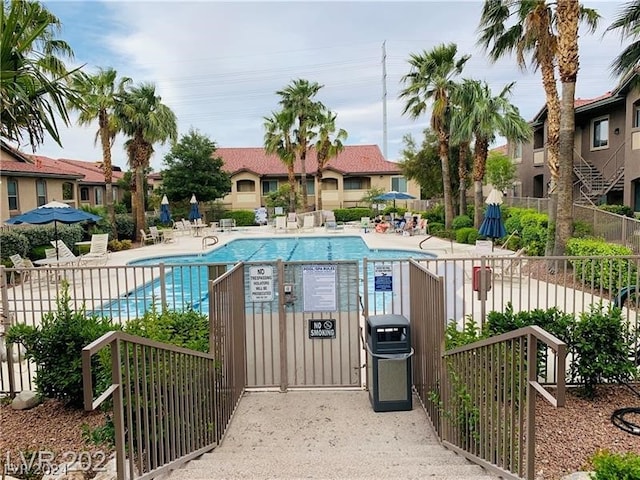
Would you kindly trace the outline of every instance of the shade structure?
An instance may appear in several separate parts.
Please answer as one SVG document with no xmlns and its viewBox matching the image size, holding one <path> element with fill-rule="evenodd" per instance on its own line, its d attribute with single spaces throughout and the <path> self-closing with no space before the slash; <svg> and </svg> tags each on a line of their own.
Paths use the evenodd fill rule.
<svg viewBox="0 0 640 480">
<path fill-rule="evenodd" d="M 404 192 L 390 191 L 375 197 L 374 196 L 374 200 L 381 200 L 385 201 L 389 200 L 393 200 L 395 208 L 395 204 L 396 200 L 404 200 L 415 199 L 416 197 Z"/>
<path fill-rule="evenodd" d="M 501 238 L 507 235 L 507 232 L 502 217 L 500 206 L 503 200 L 503 194 L 494 188 L 487 198 L 486 203 L 488 204 L 483 221 L 479 229 L 479 234 L 486 237 L 493 239 Z"/>
<path fill-rule="evenodd" d="M 191 206 L 189 214 L 189 219 L 192 221 L 201 218 L 201 215 L 199 211 L 197 200 L 195 196 L 195 194 L 193 194 L 190 201 Z"/>
<path fill-rule="evenodd" d="M 169 208 L 169 203 L 168 199 L 166 195 L 163 195 L 163 197 L 161 201 L 160 212 L 160 221 L 165 224 L 169 223 L 171 220 L 171 216 Z"/>
<path fill-rule="evenodd" d="M 71 224 L 86 221 L 97 222 L 102 218 L 92 214 L 72 207 L 65 203 L 53 201 L 37 208 L 11 218 L 5 221 L 6 224 L 43 224 L 54 223 L 54 234 L 56 241 L 58 238 L 57 223 Z"/>
</svg>

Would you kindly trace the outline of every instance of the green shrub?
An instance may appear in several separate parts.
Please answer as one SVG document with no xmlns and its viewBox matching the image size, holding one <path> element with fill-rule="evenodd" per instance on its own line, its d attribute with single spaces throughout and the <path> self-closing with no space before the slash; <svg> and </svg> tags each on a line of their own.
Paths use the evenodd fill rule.
<svg viewBox="0 0 640 480">
<path fill-rule="evenodd" d="M 433 223 L 429 222 L 429 232 L 431 235 L 440 236 L 441 234 L 445 229 L 444 223 L 436 222 Z"/>
<path fill-rule="evenodd" d="M 77 224 L 67 225 L 58 223 L 57 227 L 52 224 L 27 226 L 19 231 L 26 237 L 29 243 L 29 250 L 42 245 L 49 245 L 51 241 L 58 239 L 62 240 L 68 247 L 73 248 L 75 243 L 83 240 L 85 232 L 81 224 Z M 57 238 L 56 235 L 56 228 L 57 230 Z"/>
<path fill-rule="evenodd" d="M 256 225 L 255 220 L 255 212 L 252 210 L 234 210 L 226 213 L 226 218 L 230 218 L 235 220 L 237 226 L 252 226 Z"/>
<path fill-rule="evenodd" d="M 617 382 L 630 380 L 635 372 L 635 366 L 630 357 L 632 353 L 632 347 L 635 343 L 635 334 L 623 320 L 621 309 L 610 304 L 605 311 L 603 304 L 591 304 L 589 312 L 582 312 L 579 319 L 574 328 L 571 349 L 574 357 L 571 366 L 571 375 L 573 380 L 579 382 L 583 385 L 586 396 L 590 397 L 594 396 L 597 384 L 607 381 Z"/>
<path fill-rule="evenodd" d="M 473 230 L 469 232 L 467 239 L 467 243 L 473 245 L 479 237 L 479 233 L 477 229 L 473 228 Z"/>
<path fill-rule="evenodd" d="M 634 218 L 634 213 L 632 209 L 626 205 L 602 205 L 598 207 L 598 208 L 604 211 L 624 216 L 631 218 Z"/>
<path fill-rule="evenodd" d="M 579 220 L 573 221 L 573 238 L 582 238 L 589 237 L 593 235 L 593 230 L 592 225 L 587 222 Z"/>
<path fill-rule="evenodd" d="M 523 243 L 526 249 L 526 254 L 530 256 L 540 256 L 544 255 L 546 245 L 548 229 L 548 215 L 534 212 L 525 213 L 520 216 L 520 222 L 521 230 L 517 230 L 521 233 Z"/>
<path fill-rule="evenodd" d="M 538 214 L 536 210 L 522 208 L 512 207 L 502 208 L 504 215 L 505 227 L 508 233 L 510 234 L 516 231 L 522 234 L 522 229 L 521 216 L 528 214 Z"/>
<path fill-rule="evenodd" d="M 462 330 L 458 330 L 457 325 L 455 321 L 450 321 L 447 325 L 445 332 L 445 348 L 448 350 L 469 344 L 479 340 L 483 338 L 476 322 L 470 315 L 464 321 L 464 325 Z"/>
<path fill-rule="evenodd" d="M 425 218 L 428 220 L 429 224 L 436 223 L 440 223 L 444 224 L 444 206 L 440 204 L 437 204 L 425 212 L 423 216 Z"/>
<path fill-rule="evenodd" d="M 473 221 L 469 216 L 465 215 L 462 215 L 455 217 L 452 222 L 452 227 L 454 230 L 458 230 L 462 228 L 472 227 L 473 225 Z"/>
<path fill-rule="evenodd" d="M 628 259 L 615 257 L 633 255 L 632 249 L 626 247 L 609 243 L 600 239 L 586 238 L 570 238 L 566 246 L 566 255 L 571 256 L 606 257 L 602 258 L 575 259 L 570 260 L 575 276 L 580 282 L 593 288 L 602 288 L 615 294 L 623 287 L 636 283 L 636 272 L 637 268 L 633 262 Z"/>
<path fill-rule="evenodd" d="M 11 255 L 18 254 L 25 257 L 31 248 L 28 238 L 19 231 L 15 230 L 8 230 L 6 231 L 0 231 L 0 255 L 3 260 L 8 260 Z"/>
<path fill-rule="evenodd" d="M 116 227 L 118 235 L 118 239 L 126 239 L 135 240 L 135 225 L 132 217 L 128 214 L 116 214 Z"/>
<path fill-rule="evenodd" d="M 519 329 L 531 325 L 535 325 L 540 327 L 557 337 L 569 345 L 572 341 L 572 332 L 575 321 L 574 317 L 570 314 L 564 313 L 554 306 L 545 310 L 541 309 L 536 309 L 529 311 L 522 311 L 515 313 L 511 302 L 508 302 L 503 312 L 495 311 L 488 312 L 483 334 L 490 336 L 497 335 Z"/>
<path fill-rule="evenodd" d="M 360 221 L 362 217 L 374 217 L 373 211 L 369 208 L 350 208 L 348 209 L 335 209 L 334 213 L 336 221 L 347 222 Z M 404 215 L 404 212 L 400 213 L 400 209 L 398 208 L 396 213 L 399 215 Z M 383 211 L 384 216 L 391 213 L 387 213 L 388 208 Z"/>
<path fill-rule="evenodd" d="M 209 320 L 207 316 L 190 308 L 183 312 L 170 310 L 164 308 L 160 312 L 154 306 L 141 317 L 128 321 L 123 330 L 128 333 L 158 341 L 203 352 L 207 352 L 209 348 Z"/>
<path fill-rule="evenodd" d="M 628 452 L 621 454 L 617 454 L 606 451 L 600 451 L 591 458 L 594 472 L 590 477 L 594 480 L 636 480 L 640 479 L 640 455 L 632 452 Z"/>
<path fill-rule="evenodd" d="M 40 327 L 21 324 L 11 326 L 7 333 L 7 341 L 24 345 L 27 359 L 33 360 L 37 367 L 35 375 L 35 383 L 40 394 L 46 397 L 58 399 L 74 407 L 81 407 L 83 403 L 82 369 L 81 352 L 84 347 L 104 334 L 117 328 L 109 319 L 88 315 L 83 308 L 76 312 L 71 310 L 68 284 L 64 282 L 56 302 L 57 311 L 44 313 Z M 110 383 L 110 370 L 104 356 L 97 355 L 92 358 L 93 381 L 98 391 L 102 391 L 105 385 Z"/>
<path fill-rule="evenodd" d="M 108 250 L 113 252 L 131 249 L 132 247 L 132 241 L 127 239 L 128 240 L 110 240 L 108 243 Z"/>
<path fill-rule="evenodd" d="M 515 251 L 519 250 L 522 246 L 522 241 L 521 237 L 517 235 L 512 235 L 514 236 L 509 236 L 505 244 L 505 248 Z"/>
<path fill-rule="evenodd" d="M 460 243 L 469 244 L 475 243 L 475 239 L 477 238 L 478 234 L 477 230 L 472 227 L 465 227 L 455 230 L 456 242 Z M 470 236 L 474 236 L 473 241 L 470 241 Z"/>
</svg>

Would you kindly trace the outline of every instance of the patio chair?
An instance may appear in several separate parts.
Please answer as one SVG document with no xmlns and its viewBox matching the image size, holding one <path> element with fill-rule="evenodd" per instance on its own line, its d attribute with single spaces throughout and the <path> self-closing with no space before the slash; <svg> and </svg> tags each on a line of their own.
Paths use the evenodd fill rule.
<svg viewBox="0 0 640 480">
<path fill-rule="evenodd" d="M 297 214 L 294 212 L 290 212 L 287 217 L 286 225 L 286 229 L 287 231 L 294 230 L 294 231 L 299 229 L 299 224 Z"/>
<path fill-rule="evenodd" d="M 150 226 L 149 229 L 149 233 L 152 238 L 153 238 L 153 242 L 157 244 L 162 242 L 162 235 L 157 226 Z"/>
<path fill-rule="evenodd" d="M 182 235 L 189 234 L 189 231 L 185 229 L 185 227 L 182 221 L 182 220 L 175 222 L 174 220 L 173 225 L 173 230 L 178 234 Z"/>
<path fill-rule="evenodd" d="M 88 264 L 94 262 L 98 265 L 106 265 L 108 258 L 108 241 L 109 233 L 105 234 L 92 234 L 91 240 L 90 251 L 80 257 L 80 264 Z"/>
<path fill-rule="evenodd" d="M 313 232 L 315 229 L 315 220 L 314 215 L 310 214 L 309 215 L 305 215 L 303 220 L 303 224 L 301 228 L 301 231 L 308 232 Z"/>
<path fill-rule="evenodd" d="M 496 258 L 492 265 L 495 277 L 505 279 L 518 279 L 527 280 L 529 275 L 523 275 L 522 269 L 526 263 L 526 260 L 524 256 L 525 248 L 521 248 L 512 254 L 502 258 Z"/>
<path fill-rule="evenodd" d="M 61 240 L 55 240 L 50 242 L 54 246 L 57 251 L 57 257 L 60 262 L 58 263 L 79 264 L 80 258 L 76 256 L 66 244 Z"/>
<path fill-rule="evenodd" d="M 283 216 L 279 216 L 275 218 L 275 233 L 285 233 L 287 229 L 287 218 Z"/>
<path fill-rule="evenodd" d="M 334 212 L 328 211 L 325 215 L 325 231 L 335 233 L 340 230 L 344 230 L 344 223 L 336 221 Z"/>
<path fill-rule="evenodd" d="M 22 284 L 29 280 L 30 272 L 26 263 L 25 259 L 18 254 L 14 254 L 9 257 L 13 265 L 14 270 L 11 272 L 10 281 L 11 284 L 15 284 L 16 274 L 19 275 L 20 281 Z"/>
<path fill-rule="evenodd" d="M 231 231 L 236 228 L 236 224 L 235 219 L 231 218 L 222 218 L 224 219 L 220 219 L 220 225 L 219 225 L 222 232 Z"/>
<path fill-rule="evenodd" d="M 154 238 L 151 234 L 147 234 L 143 229 L 140 229 L 141 239 L 141 243 L 144 245 L 150 244 L 154 244 L 156 243 Z"/>
</svg>

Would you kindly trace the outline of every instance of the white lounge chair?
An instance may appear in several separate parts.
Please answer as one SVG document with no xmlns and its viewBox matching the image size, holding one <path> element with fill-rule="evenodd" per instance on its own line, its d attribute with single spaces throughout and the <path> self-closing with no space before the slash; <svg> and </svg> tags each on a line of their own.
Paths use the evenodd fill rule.
<svg viewBox="0 0 640 480">
<path fill-rule="evenodd" d="M 220 219 L 220 225 L 219 225 L 222 232 L 231 231 L 235 229 L 236 227 L 236 223 L 235 219 L 231 218 L 222 218 L 224 219 Z"/>
<path fill-rule="evenodd" d="M 11 284 L 15 284 L 16 275 L 18 275 L 21 283 L 26 282 L 29 278 L 30 270 L 28 269 L 24 258 L 23 258 L 18 254 L 14 254 L 9 257 L 13 265 L 14 270 L 11 272 L 10 281 Z"/>
<path fill-rule="evenodd" d="M 109 233 L 105 234 L 92 234 L 91 241 L 90 250 L 87 254 L 80 256 L 80 263 L 85 264 L 94 263 L 98 265 L 105 265 L 108 259 L 108 241 Z"/>
<path fill-rule="evenodd" d="M 287 230 L 287 217 L 281 216 L 275 218 L 275 233 L 285 233 Z"/>
<path fill-rule="evenodd" d="M 313 232 L 315 229 L 315 220 L 314 215 L 310 214 L 304 216 L 303 224 L 301 228 L 301 231 L 309 232 Z"/>
<path fill-rule="evenodd" d="M 57 258 L 59 264 L 79 264 L 80 258 L 76 256 L 66 244 L 61 240 L 55 240 L 50 242 L 54 247 L 57 251 Z"/>
<path fill-rule="evenodd" d="M 159 230 L 156 226 L 150 226 L 149 229 L 150 236 L 153 238 L 153 242 L 157 244 L 162 242 L 162 235 Z"/>
<path fill-rule="evenodd" d="M 286 230 L 289 231 L 297 231 L 299 228 L 299 224 L 297 214 L 294 212 L 292 212 L 288 214 L 286 224 Z"/>
</svg>

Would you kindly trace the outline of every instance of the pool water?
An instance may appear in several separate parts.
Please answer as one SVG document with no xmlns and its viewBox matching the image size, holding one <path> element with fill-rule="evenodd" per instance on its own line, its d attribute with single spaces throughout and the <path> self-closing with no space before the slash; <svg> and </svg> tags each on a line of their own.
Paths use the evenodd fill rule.
<svg viewBox="0 0 640 480">
<path fill-rule="evenodd" d="M 206 264 L 223 264 L 232 265 L 240 261 L 249 262 L 300 261 L 358 260 L 362 275 L 362 261 L 365 257 L 369 260 L 401 260 L 411 258 L 433 258 L 432 254 L 421 252 L 396 249 L 370 249 L 360 237 L 351 236 L 339 237 L 297 237 L 246 239 L 236 239 L 209 252 L 199 254 L 157 257 L 134 261 L 129 265 L 157 265 L 163 262 L 167 267 L 165 279 L 165 288 L 167 303 L 170 309 L 182 310 L 189 306 L 196 310 L 206 313 L 208 309 L 207 274 Z M 95 313 L 115 317 L 126 317 L 131 318 L 142 315 L 155 302 L 160 298 L 160 284 L 158 279 L 116 300 L 111 301 Z M 203 265 L 194 269 L 193 265 Z M 373 289 L 373 277 L 370 284 Z"/>
</svg>

